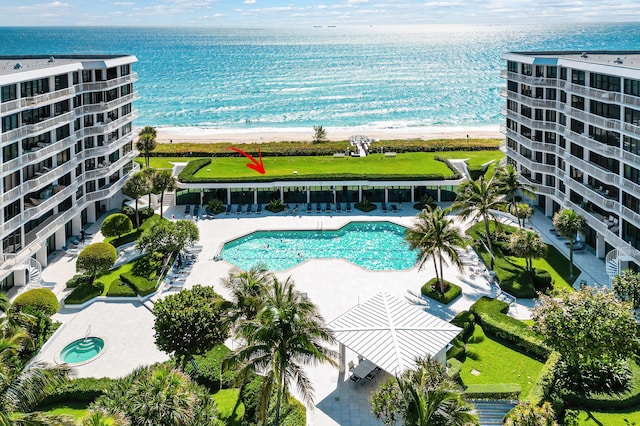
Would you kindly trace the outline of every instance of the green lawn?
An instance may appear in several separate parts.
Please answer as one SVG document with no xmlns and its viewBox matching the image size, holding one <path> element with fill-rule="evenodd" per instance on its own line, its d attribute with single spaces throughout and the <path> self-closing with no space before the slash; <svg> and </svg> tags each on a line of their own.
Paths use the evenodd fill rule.
<svg viewBox="0 0 640 426">
<path fill-rule="evenodd" d="M 567 258 L 558 252 L 556 248 L 552 246 L 548 246 L 548 252 L 546 258 L 534 259 L 532 263 L 534 268 L 541 269 L 548 271 L 552 278 L 554 287 L 554 292 L 566 290 L 567 291 L 573 291 L 572 283 L 580 273 L 579 271 L 575 273 L 573 278 L 570 280 L 568 276 L 569 263 Z M 508 260 L 524 268 L 525 264 L 525 259 L 512 256 L 507 256 Z M 550 261 L 563 264 L 564 268 L 560 268 L 556 269 L 557 266 L 549 263 Z"/>
<path fill-rule="evenodd" d="M 618 412 L 604 412 L 588 410 L 567 410 L 564 424 L 574 426 L 574 425 L 597 426 L 623 426 L 640 425 L 640 407 L 636 408 L 637 409 L 626 410 Z"/>
<path fill-rule="evenodd" d="M 41 408 L 39 411 L 47 414 L 56 415 L 67 415 L 71 416 L 77 420 L 81 420 L 88 415 L 88 403 L 68 402 L 64 402 L 62 403 L 56 404 Z"/>
<path fill-rule="evenodd" d="M 238 403 L 239 393 L 239 389 L 233 388 L 231 389 L 223 389 L 214 394 L 213 397 L 216 403 L 218 412 L 220 419 L 224 421 L 227 426 L 241 426 L 245 410 L 244 404 L 241 402 Z"/>
<path fill-rule="evenodd" d="M 478 166 L 494 160 L 500 160 L 504 155 L 501 151 L 458 151 L 403 153 L 393 157 L 386 157 L 380 154 L 373 154 L 363 158 L 338 158 L 331 156 L 302 156 L 262 157 L 266 172 L 265 176 L 269 178 L 291 177 L 296 170 L 298 176 L 338 175 L 349 176 L 375 175 L 416 176 L 414 177 L 441 175 L 446 178 L 454 176 L 452 171 L 441 161 L 435 160 L 435 156 L 450 159 L 468 159 L 469 166 Z M 244 177 L 253 178 L 257 176 L 256 172 L 245 166 L 249 160 L 239 155 L 232 157 L 220 157 L 212 158 L 212 163 L 195 174 L 196 178 L 218 178 L 223 179 Z M 154 168 L 172 168 L 172 162 L 183 162 L 197 159 L 199 157 L 151 157 L 150 166 Z M 144 163 L 144 159 L 138 157 L 137 162 Z"/>
<path fill-rule="evenodd" d="M 541 371 L 544 364 L 486 336 L 480 326 L 476 325 L 474 333 L 466 345 L 467 357 L 462 366 L 460 377 L 464 385 L 475 384 L 494 384 L 515 383 L 520 385 L 521 389 L 520 399 L 526 398 Z M 478 375 L 472 373 L 473 370 L 478 371 Z"/>
<path fill-rule="evenodd" d="M 134 262 L 129 262 L 115 269 L 111 270 L 95 279 L 96 282 L 100 282 L 104 285 L 104 289 L 101 295 L 106 296 L 108 292 L 109 287 L 114 280 L 118 279 L 120 275 L 131 271 L 134 265 Z"/>
</svg>

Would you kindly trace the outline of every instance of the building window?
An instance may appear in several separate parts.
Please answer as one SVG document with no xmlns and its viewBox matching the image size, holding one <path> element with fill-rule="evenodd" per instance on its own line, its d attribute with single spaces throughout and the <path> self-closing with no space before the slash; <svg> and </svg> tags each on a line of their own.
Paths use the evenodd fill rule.
<svg viewBox="0 0 640 426">
<path fill-rule="evenodd" d="M 21 203 L 20 199 L 15 201 L 9 204 L 4 207 L 4 220 L 5 222 L 18 215 L 21 213 Z"/>
<path fill-rule="evenodd" d="M 576 133 L 580 134 L 584 133 L 584 123 L 578 120 L 572 119 L 571 120 L 571 130 Z"/>
<path fill-rule="evenodd" d="M 620 119 L 620 105 L 609 104 L 594 100 L 590 100 L 590 111 L 591 113 L 602 117 L 616 119 Z"/>
<path fill-rule="evenodd" d="M 0 98 L 2 103 L 17 99 L 17 85 L 15 84 L 10 84 L 12 85 L 3 86 L 1 89 L 1 93 Z"/>
<path fill-rule="evenodd" d="M 538 77 L 544 77 L 544 66 L 540 66 L 538 65 L 536 66 L 535 67 L 535 76 Z"/>
<path fill-rule="evenodd" d="M 547 78 L 557 78 L 557 67 L 555 66 L 547 66 Z"/>
<path fill-rule="evenodd" d="M 623 148 L 624 150 L 632 153 L 638 155 L 640 155 L 640 140 L 628 136 L 624 136 L 623 141 Z"/>
<path fill-rule="evenodd" d="M 3 155 L 3 163 L 5 163 L 9 161 L 18 157 L 18 143 L 16 142 L 2 148 Z"/>
<path fill-rule="evenodd" d="M 575 84 L 584 86 L 585 84 L 585 72 L 580 70 L 572 70 L 572 83 Z"/>
<path fill-rule="evenodd" d="M 635 168 L 627 164 L 624 164 L 624 178 L 629 180 L 635 183 L 640 183 L 640 172 Z"/>
<path fill-rule="evenodd" d="M 106 92 L 106 102 L 109 102 L 114 100 L 118 98 L 118 91 L 117 87 Z"/>
<path fill-rule="evenodd" d="M 129 75 L 131 72 L 131 68 L 130 64 L 125 64 L 127 65 L 121 65 L 120 68 L 120 75 L 123 76 Z"/>
<path fill-rule="evenodd" d="M 554 110 L 546 110 L 545 113 L 545 121 L 550 122 L 556 122 L 556 111 Z"/>
<path fill-rule="evenodd" d="M 19 124 L 19 115 L 20 114 L 16 113 L 11 115 L 3 117 L 2 118 L 2 132 L 7 132 L 14 129 L 18 128 Z"/>
<path fill-rule="evenodd" d="M 70 128 L 69 124 L 66 124 L 56 129 L 56 141 L 59 141 L 66 138 L 70 136 Z"/>
<path fill-rule="evenodd" d="M 546 90 L 546 99 L 551 100 L 556 100 L 557 98 L 557 91 L 556 89 L 548 88 Z"/>
<path fill-rule="evenodd" d="M 590 73 L 590 86 L 593 88 L 614 92 L 620 92 L 620 88 L 621 84 L 620 81 L 620 77 L 617 77 L 594 73 Z"/>
<path fill-rule="evenodd" d="M 15 172 L 10 174 L 3 177 L 3 188 L 4 192 L 7 192 L 12 189 L 20 185 L 20 173 L 21 172 L 17 171 Z"/>
<path fill-rule="evenodd" d="M 623 192 L 623 205 L 637 213 L 640 213 L 640 200 L 639 200 L 635 197 L 625 192 Z"/>
<path fill-rule="evenodd" d="M 5 293 L 9 290 L 14 287 L 15 284 L 14 279 L 14 273 L 11 273 L 11 274 L 4 278 L 0 283 L 0 291 Z"/>
<path fill-rule="evenodd" d="M 64 100 L 54 104 L 54 116 L 58 116 L 66 113 L 70 111 L 70 105 L 69 100 Z"/>
<path fill-rule="evenodd" d="M 82 82 L 84 83 L 91 82 L 92 80 L 92 74 L 91 70 L 83 70 L 82 73 Z"/>
<path fill-rule="evenodd" d="M 6 237 L 3 240 L 3 252 L 8 253 L 17 253 L 22 248 L 21 241 L 21 230 L 18 228 Z"/>
<path fill-rule="evenodd" d="M 518 73 L 518 63 L 513 61 L 507 61 L 507 68 L 508 72 L 517 73 Z"/>
<path fill-rule="evenodd" d="M 605 130 L 598 127 L 593 126 L 589 126 L 589 136 L 595 140 L 613 146 L 619 146 L 620 137 L 619 133 L 612 131 Z"/>
<path fill-rule="evenodd" d="M 532 90 L 531 86 L 523 84 L 521 84 L 521 88 L 520 93 L 525 96 L 531 97 L 532 95 Z"/>
<path fill-rule="evenodd" d="M 68 80 L 68 74 L 63 74 L 54 77 L 54 82 L 55 86 L 54 90 L 56 91 L 68 88 L 69 85 Z"/>
<path fill-rule="evenodd" d="M 525 105 L 521 105 L 521 115 L 528 118 L 531 118 L 532 115 L 531 108 Z"/>
<path fill-rule="evenodd" d="M 584 153 L 584 148 L 581 146 L 574 143 L 570 143 L 570 149 L 571 155 L 572 155 L 580 159 L 583 159 Z"/>
<path fill-rule="evenodd" d="M 39 144 L 50 144 L 51 140 L 50 132 L 46 132 L 48 133 L 41 134 L 37 136 L 26 138 L 22 140 L 22 149 L 24 153 L 33 149 L 39 149 Z"/>
<path fill-rule="evenodd" d="M 624 93 L 640 97 L 640 81 L 636 80 L 629 79 L 625 79 L 624 84 L 625 85 L 624 89 Z"/>
<path fill-rule="evenodd" d="M 79 74 L 77 71 L 72 73 L 72 81 L 74 85 L 80 84 L 79 83 Z"/>
<path fill-rule="evenodd" d="M 518 83 L 514 81 L 508 81 L 507 84 L 507 90 L 512 92 L 517 93 L 518 91 Z"/>
<path fill-rule="evenodd" d="M 107 80 L 112 80 L 118 77 L 117 74 L 117 68 L 114 67 L 112 68 L 107 69 Z"/>
<path fill-rule="evenodd" d="M 532 65 L 530 64 L 522 64 L 522 74 L 527 76 L 531 76 L 532 74 Z"/>
<path fill-rule="evenodd" d="M 35 96 L 39 94 L 49 93 L 49 80 L 50 79 L 46 78 L 36 80 L 24 82 L 21 83 L 21 96 L 22 98 Z"/>
<path fill-rule="evenodd" d="M 625 110 L 625 121 L 626 123 L 630 123 L 637 126 L 640 126 L 640 111 L 630 108 L 626 107 Z"/>
<path fill-rule="evenodd" d="M 132 84 L 127 84 L 120 87 L 121 95 L 121 96 L 125 96 L 131 93 L 132 93 Z"/>
<path fill-rule="evenodd" d="M 560 79 L 566 81 L 567 79 L 567 68 L 561 68 L 560 71 Z"/>
<path fill-rule="evenodd" d="M 575 95 L 571 95 L 571 106 L 574 108 L 584 111 L 585 107 L 585 101 L 584 97 L 579 96 Z"/>
<path fill-rule="evenodd" d="M 123 105 L 121 108 L 121 115 L 124 116 L 125 116 L 131 113 L 132 109 L 132 105 L 130 102 L 129 104 Z"/>
</svg>

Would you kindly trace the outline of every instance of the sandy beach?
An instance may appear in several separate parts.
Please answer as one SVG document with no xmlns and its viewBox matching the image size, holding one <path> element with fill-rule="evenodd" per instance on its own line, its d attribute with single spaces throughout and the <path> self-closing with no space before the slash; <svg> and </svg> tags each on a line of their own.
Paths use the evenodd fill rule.
<svg viewBox="0 0 640 426">
<path fill-rule="evenodd" d="M 226 142 L 243 143 L 287 141 L 309 141 L 313 138 L 314 132 L 312 128 L 283 128 L 224 129 L 200 128 L 196 127 L 157 127 L 157 143 L 183 142 L 212 143 Z M 339 127 L 326 127 L 327 139 L 332 140 L 348 140 L 351 135 L 364 135 L 379 139 L 421 139 L 425 140 L 463 138 L 501 138 L 505 137 L 499 131 L 499 126 L 468 127 L 423 127 L 401 128 Z"/>
</svg>

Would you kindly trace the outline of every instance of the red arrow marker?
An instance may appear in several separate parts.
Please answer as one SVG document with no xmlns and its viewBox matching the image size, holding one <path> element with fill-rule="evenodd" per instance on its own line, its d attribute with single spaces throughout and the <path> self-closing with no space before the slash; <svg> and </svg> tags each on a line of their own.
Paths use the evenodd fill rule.
<svg viewBox="0 0 640 426">
<path fill-rule="evenodd" d="M 234 151 L 248 158 L 253 163 L 247 163 L 246 166 L 256 171 L 261 174 L 265 174 L 265 170 L 264 167 L 260 148 L 258 146 L 259 156 L 259 161 L 250 155 L 243 151 L 235 147 L 231 147 L 227 149 L 229 149 Z"/>
</svg>

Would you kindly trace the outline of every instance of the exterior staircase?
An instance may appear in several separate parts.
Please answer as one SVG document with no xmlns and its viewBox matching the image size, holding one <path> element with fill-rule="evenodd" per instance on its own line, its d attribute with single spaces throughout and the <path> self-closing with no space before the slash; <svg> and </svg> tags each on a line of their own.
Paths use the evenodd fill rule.
<svg viewBox="0 0 640 426">
<path fill-rule="evenodd" d="M 43 282 L 41 275 L 42 270 L 42 266 L 35 258 L 29 257 L 25 263 L 25 267 L 28 272 L 28 277 L 29 279 L 27 283 L 27 287 L 38 287 L 42 286 Z"/>
<path fill-rule="evenodd" d="M 619 258 L 620 257 L 617 248 L 607 253 L 605 261 L 605 265 L 607 274 L 609 275 L 610 281 L 617 275 L 620 273 Z"/>
<path fill-rule="evenodd" d="M 163 208 L 168 207 L 172 207 L 175 205 L 176 201 L 176 196 L 175 192 L 167 192 L 164 194 L 163 203 Z"/>
<path fill-rule="evenodd" d="M 473 403 L 475 407 L 475 412 L 479 418 L 481 426 L 499 426 L 503 425 L 503 417 L 515 406 L 514 402 L 507 400 L 470 400 L 469 402 Z"/>
</svg>

